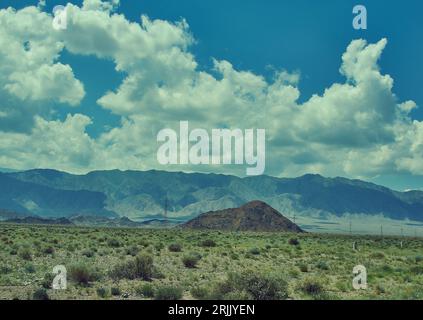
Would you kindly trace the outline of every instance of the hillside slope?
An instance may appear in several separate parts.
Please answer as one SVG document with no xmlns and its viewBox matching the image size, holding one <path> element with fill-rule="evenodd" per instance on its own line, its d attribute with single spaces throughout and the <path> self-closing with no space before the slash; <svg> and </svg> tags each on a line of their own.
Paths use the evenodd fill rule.
<svg viewBox="0 0 423 320">
<path fill-rule="evenodd" d="M 21 181 L 12 177 L 0 173 L 0 209 L 16 212 L 21 216 L 36 215 L 42 217 L 66 217 L 78 214 L 92 214 L 106 216 L 115 216 L 115 214 L 105 209 L 106 196 L 102 193 L 83 190 L 68 190 L 58 189 L 28 181 Z"/>
<path fill-rule="evenodd" d="M 184 228 L 206 230 L 244 231 L 281 232 L 303 232 L 300 227 L 299 227 L 270 206 L 263 202 L 259 201 L 254 201 L 237 208 L 228 209 L 217 211 L 209 212 L 202 214 L 183 225 Z"/>
</svg>

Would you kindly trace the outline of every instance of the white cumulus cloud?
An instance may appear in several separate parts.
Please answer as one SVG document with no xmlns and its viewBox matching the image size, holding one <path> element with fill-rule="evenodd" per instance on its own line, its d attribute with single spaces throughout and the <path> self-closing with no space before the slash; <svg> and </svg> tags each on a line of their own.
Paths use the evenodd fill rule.
<svg viewBox="0 0 423 320">
<path fill-rule="evenodd" d="M 300 72 L 290 73 L 283 69 L 275 70 L 273 80 L 247 70 L 237 70 L 229 60 L 214 60 L 213 71 L 201 68 L 189 48 L 196 42 L 186 21 L 170 22 L 141 16 L 138 22 L 130 21 L 117 11 L 119 1 L 85 0 L 82 7 L 68 4 L 68 29 L 55 33 L 50 29 L 51 17 L 33 6 L 17 12 L 9 8 L 0 12 L 0 41 L 8 41 L 8 48 L 0 47 L 0 93 L 20 102 L 19 108 L 26 108 L 31 102 L 50 100 L 77 106 L 85 94 L 83 84 L 75 78 L 72 67 L 60 63 L 60 54 L 64 48 L 74 55 L 89 55 L 113 61 L 117 72 L 125 73 L 125 78 L 119 86 L 103 94 L 98 100 L 98 107 L 109 110 L 121 118 L 121 124 L 93 138 L 86 133 L 87 126 L 97 124 L 82 113 L 83 109 L 61 121 L 34 114 L 34 125 L 30 132 L 10 132 L 6 129 L 14 111 L 9 103 L 0 104 L 1 167 L 48 167 L 76 172 L 84 172 L 95 169 L 170 169 L 161 167 L 156 160 L 157 143 L 155 134 L 164 127 L 178 128 L 179 121 L 188 120 L 193 127 L 206 128 L 265 128 L 267 135 L 267 174 L 293 176 L 310 172 L 355 177 L 366 177 L 386 173 L 405 172 L 423 175 L 423 123 L 410 118 L 410 112 L 417 107 L 414 101 L 399 101 L 393 90 L 394 78 L 380 71 L 379 62 L 384 50 L 388 50 L 388 39 L 369 44 L 363 39 L 353 40 L 343 54 L 339 72 L 344 76 L 344 81 L 330 85 L 321 95 L 316 94 L 306 101 L 300 102 Z M 235 174 L 240 171 L 236 168 L 201 168 Z M 22 15 L 28 18 L 22 26 L 17 23 Z M 186 166 L 178 169 L 195 170 L 199 168 Z"/>
</svg>

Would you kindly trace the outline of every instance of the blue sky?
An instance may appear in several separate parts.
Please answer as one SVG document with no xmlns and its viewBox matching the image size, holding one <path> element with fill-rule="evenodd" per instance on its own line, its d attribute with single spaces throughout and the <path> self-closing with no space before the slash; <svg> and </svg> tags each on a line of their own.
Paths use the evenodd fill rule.
<svg viewBox="0 0 423 320">
<path fill-rule="evenodd" d="M 388 4 L 382 1 L 328 0 L 312 1 L 308 0 L 290 1 L 270 0 L 265 3 L 255 0 L 242 0 L 231 1 L 221 0 L 207 1 L 185 0 L 176 1 L 168 0 L 133 1 L 123 0 L 118 11 L 132 21 L 138 21 L 141 14 L 145 14 L 154 19 L 177 21 L 182 18 L 186 19 L 197 42 L 191 49 L 202 67 L 211 68 L 211 57 L 228 60 L 237 68 L 249 70 L 272 77 L 268 67 L 283 68 L 290 71 L 301 70 L 302 76 L 300 84 L 301 100 L 305 100 L 315 93 L 320 93 L 335 80 L 340 81 L 342 77 L 339 73 L 340 57 L 352 39 L 364 38 L 372 42 L 384 37 L 389 38 L 389 49 L 385 52 L 380 64 L 383 71 L 389 73 L 395 80 L 395 93 L 402 99 L 410 99 L 416 102 L 419 106 L 423 105 L 423 91 L 421 85 L 423 70 L 423 42 L 417 40 L 423 37 L 423 23 L 419 14 L 423 11 L 423 3 L 415 0 L 393 1 Z M 111 121 L 114 125 L 118 119 L 98 108 L 91 108 L 104 91 L 114 89 L 122 79 L 122 75 L 115 72 L 113 63 L 93 58 L 64 54 L 63 61 L 72 65 L 74 71 L 87 87 L 87 96 L 81 104 L 106 125 Z M 357 31 L 351 27 L 352 17 L 352 8 L 358 4 L 366 5 L 368 12 L 368 29 Z M 1 7 L 21 8 L 30 5 L 36 5 L 38 1 L 18 1 L 7 0 L 2 2 Z M 46 11 L 51 11 L 55 5 L 66 5 L 67 1 L 46 1 Z M 413 118 L 423 121 L 423 107 L 412 112 Z M 90 129 L 93 135 L 102 130 L 100 125 Z M 81 6 L 82 1 L 70 1 Z"/>
<path fill-rule="evenodd" d="M 418 107 L 423 105 L 423 91 L 419 88 L 423 71 L 423 45 L 422 41 L 423 23 L 420 16 L 423 9 L 422 2 L 409 0 L 385 2 L 379 1 L 340 1 L 332 0 L 310 1 L 257 1 L 253 0 L 235 1 L 156 0 L 152 1 L 122 1 L 113 13 L 122 14 L 130 21 L 139 23 L 141 14 L 146 15 L 152 20 L 159 19 L 173 24 L 185 19 L 189 26 L 189 32 L 195 41 L 187 49 L 198 65 L 196 71 L 205 71 L 219 79 L 212 59 L 229 61 L 235 70 L 247 71 L 262 76 L 271 84 L 274 79 L 276 70 L 285 70 L 291 73 L 299 72 L 300 79 L 297 85 L 299 92 L 298 104 L 306 103 L 313 94 L 321 95 L 335 83 L 345 83 L 345 78 L 339 71 L 342 61 L 341 57 L 353 40 L 362 39 L 370 43 L 376 43 L 385 37 L 388 42 L 378 62 L 381 74 L 389 74 L 395 83 L 392 92 L 401 103 L 412 99 Z M 92 123 L 84 128 L 92 139 L 98 139 L 112 128 L 120 127 L 123 120 L 135 116 L 121 113 L 109 107 L 99 107 L 98 100 L 109 91 L 116 91 L 131 71 L 126 70 L 116 71 L 114 57 L 102 59 L 92 54 L 76 54 L 65 46 L 58 61 L 71 66 L 75 77 L 83 84 L 85 93 L 77 108 L 66 102 L 54 102 L 54 117 L 43 114 L 45 119 L 65 121 L 68 115 L 82 114 L 90 118 Z M 357 170 L 346 172 L 321 169 L 322 165 L 309 166 L 308 171 L 315 169 L 319 173 L 364 178 L 399 189 L 423 188 L 419 165 L 410 165 L 406 164 L 394 169 L 385 164 L 370 172 Z M 358 31 L 352 28 L 352 8 L 357 4 L 366 5 L 368 12 L 368 30 Z M 19 9 L 32 5 L 37 5 L 38 1 L 6 1 L 0 3 L 0 8 L 12 7 Z M 423 108 L 414 108 L 407 116 L 412 120 L 423 121 Z M 64 5 L 68 2 L 47 0 L 43 11 L 50 13 L 53 7 L 58 4 Z M 275 170 L 271 174 L 288 174 L 287 172 Z M 82 1 L 71 1 L 75 5 L 82 7 Z M 407 158 L 419 159 L 420 153 Z M 297 169 L 290 171 L 294 175 L 301 172 Z M 52 165 L 63 169 L 67 166 Z M 17 167 L 25 166 L 22 161 Z"/>
</svg>

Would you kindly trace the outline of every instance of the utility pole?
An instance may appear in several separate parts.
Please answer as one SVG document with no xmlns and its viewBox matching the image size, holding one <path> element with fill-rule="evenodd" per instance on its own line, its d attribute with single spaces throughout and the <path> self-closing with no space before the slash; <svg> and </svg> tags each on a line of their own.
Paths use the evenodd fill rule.
<svg viewBox="0 0 423 320">
<path fill-rule="evenodd" d="M 349 230 L 351 236 L 352 234 L 352 221 L 350 221 L 349 224 Z"/>
<path fill-rule="evenodd" d="M 168 199 L 167 194 L 165 200 L 164 212 L 164 216 L 165 222 L 167 222 L 168 210 Z"/>
<path fill-rule="evenodd" d="M 383 226 L 382 224 L 380 228 L 381 236 L 382 238 L 383 236 Z"/>
<path fill-rule="evenodd" d="M 403 240 L 404 236 L 403 227 L 401 227 L 401 236 L 400 247 L 403 248 Z"/>
</svg>

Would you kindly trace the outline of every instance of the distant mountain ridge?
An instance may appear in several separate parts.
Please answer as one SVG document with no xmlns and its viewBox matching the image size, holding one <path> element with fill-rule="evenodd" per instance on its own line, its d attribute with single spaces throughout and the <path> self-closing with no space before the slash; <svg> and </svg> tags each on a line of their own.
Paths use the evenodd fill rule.
<svg viewBox="0 0 423 320">
<path fill-rule="evenodd" d="M 306 175 L 296 178 L 279 178 L 267 176 L 261 176 L 241 178 L 227 175 L 154 171 L 122 171 L 116 170 L 91 172 L 85 175 L 75 175 L 59 171 L 39 169 L 20 172 L 0 173 L 0 209 L 48 217 L 66 217 L 78 215 L 115 216 L 125 216 L 134 221 L 163 219 L 165 203 L 167 203 L 167 218 L 187 221 L 205 212 L 238 207 L 253 200 L 263 201 L 288 216 L 297 215 L 325 217 L 332 215 L 340 217 L 350 214 L 382 215 L 390 219 L 423 221 L 423 191 L 399 192 L 371 183 L 343 178 L 326 178 L 319 175 Z"/>
<path fill-rule="evenodd" d="M 6 220 L 3 222 L 14 224 L 23 224 L 44 225 L 62 225 L 64 226 L 69 225 L 73 225 L 73 224 L 70 220 L 66 218 L 62 218 L 52 219 L 29 216 L 28 217 L 20 218 L 15 218 Z"/>
<path fill-rule="evenodd" d="M 111 218 L 99 216 L 78 216 L 66 218 L 43 218 L 35 216 L 26 216 L 24 217 L 17 217 L 0 220 L 2 223 L 19 224 L 44 225 L 78 226 L 83 227 L 97 227 L 120 228 L 153 228 L 172 227 L 176 225 L 174 223 L 155 219 L 142 222 L 135 222 L 126 217 L 115 218 Z"/>
<path fill-rule="evenodd" d="M 17 219 L 27 217 L 32 215 L 24 214 L 7 210 L 0 209 L 0 221 L 4 220 L 13 219 Z"/>
<path fill-rule="evenodd" d="M 303 233 L 302 229 L 273 208 L 261 201 L 253 201 L 238 208 L 234 208 L 204 213 L 184 224 L 183 227 L 188 229 L 211 230 L 238 231 L 283 232 L 290 232 Z"/>
<path fill-rule="evenodd" d="M 0 208 L 6 210 L 19 213 L 22 215 L 38 215 L 44 217 L 65 217 L 77 214 L 93 214 L 112 217 L 117 215 L 105 208 L 106 197 L 103 193 L 84 190 L 72 190 L 68 189 L 51 187 L 46 184 L 41 184 L 34 182 L 17 179 L 7 174 L 0 173 Z"/>
</svg>

